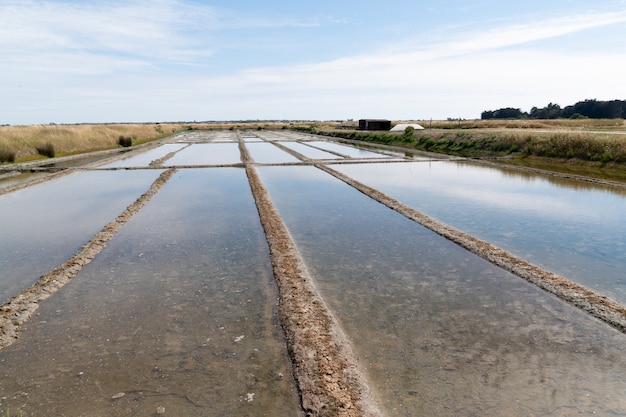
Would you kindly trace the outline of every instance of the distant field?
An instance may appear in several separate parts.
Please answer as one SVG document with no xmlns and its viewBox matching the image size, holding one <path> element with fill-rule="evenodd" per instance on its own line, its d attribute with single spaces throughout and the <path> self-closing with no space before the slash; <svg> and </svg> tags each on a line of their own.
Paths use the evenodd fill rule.
<svg viewBox="0 0 626 417">
<path fill-rule="evenodd" d="M 246 122 L 212 123 L 186 123 L 110 124 L 52 125 L 5 126 L 0 126 L 0 164 L 7 161 L 7 157 L 11 154 L 16 163 L 46 157 L 41 155 L 37 149 L 51 145 L 56 156 L 70 155 L 93 151 L 111 149 L 119 147 L 118 140 L 121 136 L 132 139 L 132 145 L 139 144 L 168 136 L 180 131 L 208 129 L 276 129 L 289 127 L 290 123 L 276 122 Z"/>
<path fill-rule="evenodd" d="M 626 121 L 619 119 L 559 119 L 555 120 L 475 120 L 415 121 L 427 129 L 414 131 L 411 137 L 400 133 L 378 132 L 362 132 L 356 130 L 358 122 L 259 122 L 152 124 L 37 125 L 33 126 L 0 126 L 0 164 L 8 159 L 2 155 L 13 155 L 16 162 L 44 158 L 38 148 L 52 145 L 56 156 L 67 155 L 119 147 L 118 140 L 121 136 L 132 139 L 133 145 L 165 137 L 181 131 L 196 129 L 293 129 L 330 136 L 397 145 L 405 148 L 472 157 L 506 156 L 561 158 L 594 162 L 605 164 L 609 163 L 626 164 Z"/>
</svg>

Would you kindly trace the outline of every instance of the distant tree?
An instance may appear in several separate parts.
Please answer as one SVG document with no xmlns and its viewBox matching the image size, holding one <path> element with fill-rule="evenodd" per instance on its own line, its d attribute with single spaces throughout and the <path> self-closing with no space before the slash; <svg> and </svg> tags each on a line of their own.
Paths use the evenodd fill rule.
<svg viewBox="0 0 626 417">
<path fill-rule="evenodd" d="M 550 103 L 546 106 L 542 108 L 532 107 L 529 113 L 524 113 L 519 109 L 507 108 L 491 111 L 483 111 L 481 114 L 481 119 L 493 119 L 522 118 L 545 119 L 568 118 L 622 118 L 626 119 L 626 101 L 622 100 L 600 101 L 596 99 L 587 99 L 562 108 L 558 104 Z"/>
<path fill-rule="evenodd" d="M 558 104 L 550 103 L 545 107 L 541 108 L 533 107 L 530 112 L 530 117 L 534 119 L 553 119 L 560 118 L 562 110 Z"/>
<path fill-rule="evenodd" d="M 523 112 L 518 108 L 512 108 L 503 108 L 493 111 L 484 111 L 481 115 L 481 119 L 518 119 L 528 117 L 528 114 Z"/>
</svg>

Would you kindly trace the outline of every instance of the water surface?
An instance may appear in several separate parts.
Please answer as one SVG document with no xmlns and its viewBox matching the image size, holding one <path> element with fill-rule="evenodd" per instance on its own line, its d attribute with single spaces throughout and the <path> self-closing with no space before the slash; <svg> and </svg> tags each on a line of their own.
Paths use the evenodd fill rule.
<svg viewBox="0 0 626 417">
<path fill-rule="evenodd" d="M 22 410 L 25 415 L 78 416 L 155 416 L 159 407 L 165 407 L 165 415 L 196 416 L 301 416 L 282 333 L 276 318 L 277 293 L 273 282 L 267 247 L 244 171 L 226 168 L 185 170 L 176 173 L 168 183 L 114 238 L 92 263 L 53 297 L 44 302 L 17 342 L 0 354 L 0 410 Z"/>
<path fill-rule="evenodd" d="M 626 300 L 626 201 L 626 193 L 623 189 L 475 165 L 467 163 L 438 161 L 430 163 L 382 164 L 335 166 L 336 170 L 384 192 L 434 218 L 505 249 L 524 259 L 571 279 L 625 304 Z"/>
<path fill-rule="evenodd" d="M 167 161 L 165 165 L 170 166 L 207 165 L 217 165 L 236 164 L 241 162 L 238 144 L 235 142 L 219 143 L 201 143 L 193 144 L 179 152 L 173 157 Z"/>
<path fill-rule="evenodd" d="M 161 172 L 157 170 L 143 171 L 100 171 L 78 172 L 34 186 L 0 196 L 0 228 L 2 232 L 0 240 L 0 302 L 4 303 L 14 295 L 36 282 L 40 277 L 63 263 L 71 257 L 105 225 L 115 219 L 129 205 L 148 189 Z"/>
<path fill-rule="evenodd" d="M 335 152 L 346 156 L 352 158 L 388 158 L 388 156 L 381 153 L 374 152 L 342 144 L 324 141 L 310 141 L 312 142 L 307 142 L 307 144 Z"/>
<path fill-rule="evenodd" d="M 259 172 L 295 240 L 327 303 L 335 313 L 351 340 L 389 416 L 434 415 L 438 416 L 619 415 L 626 413 L 626 360 L 622 352 L 626 339 L 624 335 L 573 307 L 479 258 L 312 167 L 261 167 Z"/>
<path fill-rule="evenodd" d="M 343 159 L 342 157 L 329 152 L 326 152 L 312 147 L 302 143 L 296 142 L 281 142 L 282 145 L 295 151 L 303 155 L 308 158 L 313 159 Z"/>
<path fill-rule="evenodd" d="M 136 167 L 147 167 L 152 162 L 163 157 L 169 153 L 178 151 L 186 146 L 185 144 L 165 144 L 154 149 L 144 152 L 140 154 L 116 161 L 112 163 L 100 166 L 102 168 L 113 168 Z"/>
<path fill-rule="evenodd" d="M 246 142 L 246 146 L 250 154 L 256 163 L 285 163 L 300 162 L 297 158 L 282 150 L 270 143 L 264 143 Z"/>
</svg>

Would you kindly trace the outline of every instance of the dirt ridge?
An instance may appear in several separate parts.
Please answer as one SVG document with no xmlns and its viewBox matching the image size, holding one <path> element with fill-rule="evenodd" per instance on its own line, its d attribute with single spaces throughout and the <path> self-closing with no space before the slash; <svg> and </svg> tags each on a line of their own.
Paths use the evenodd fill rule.
<svg viewBox="0 0 626 417">
<path fill-rule="evenodd" d="M 279 318 L 284 331 L 290 356 L 292 360 L 294 376 L 297 382 L 303 409 L 308 416 L 355 417 L 359 416 L 378 417 L 382 414 L 362 373 L 350 344 L 316 288 L 292 238 L 261 181 L 244 144 L 240 138 L 240 150 L 268 243 L 272 265 L 279 292 Z"/>
</svg>

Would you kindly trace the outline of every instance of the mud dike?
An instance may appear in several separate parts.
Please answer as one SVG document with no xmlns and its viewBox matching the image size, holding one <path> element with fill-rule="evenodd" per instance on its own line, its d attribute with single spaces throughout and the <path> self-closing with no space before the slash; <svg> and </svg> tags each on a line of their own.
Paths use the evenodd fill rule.
<svg viewBox="0 0 626 417">
<path fill-rule="evenodd" d="M 293 367 L 293 372 L 301 395 L 302 407 L 309 416 L 382 416 L 350 345 L 341 328 L 321 297 L 304 263 L 288 230 L 277 211 L 262 183 L 243 143 L 240 138 L 240 148 L 248 177 L 268 243 L 274 275 L 279 291 L 279 317 L 284 330 Z"/>
</svg>

